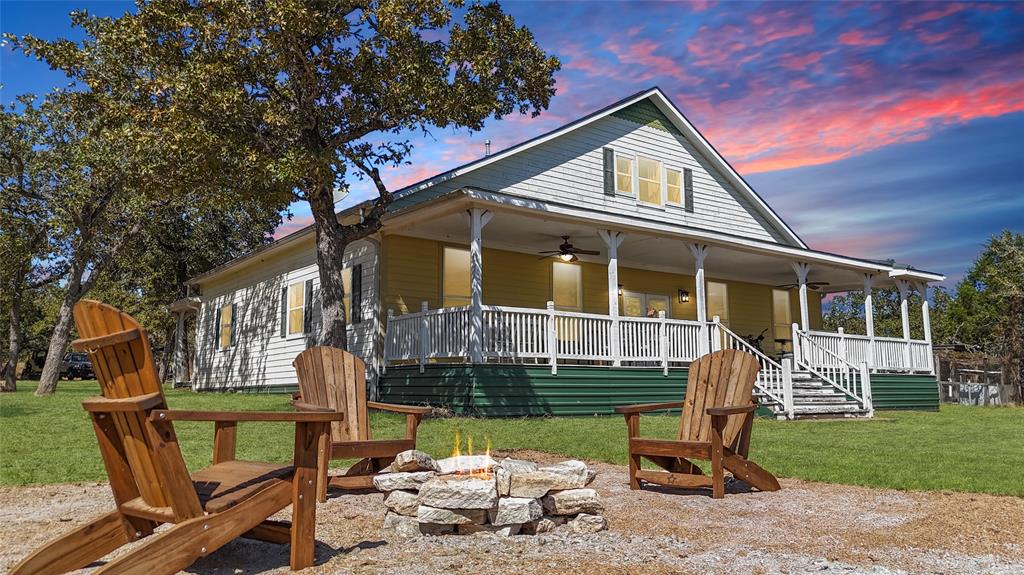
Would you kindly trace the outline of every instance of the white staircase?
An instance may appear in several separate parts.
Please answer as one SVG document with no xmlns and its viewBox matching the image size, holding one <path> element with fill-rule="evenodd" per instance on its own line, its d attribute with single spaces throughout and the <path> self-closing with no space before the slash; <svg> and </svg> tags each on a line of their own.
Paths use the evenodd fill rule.
<svg viewBox="0 0 1024 575">
<path fill-rule="evenodd" d="M 870 413 L 855 400 L 809 371 L 792 371 L 793 419 L 800 419 L 859 417 L 869 417 Z M 779 419 L 786 419 L 785 410 L 776 403 L 772 405 L 773 411 Z"/>
</svg>

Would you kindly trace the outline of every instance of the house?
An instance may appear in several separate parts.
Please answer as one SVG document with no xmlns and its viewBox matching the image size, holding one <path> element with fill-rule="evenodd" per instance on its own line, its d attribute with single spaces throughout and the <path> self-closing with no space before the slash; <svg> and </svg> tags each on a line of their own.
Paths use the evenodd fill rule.
<svg viewBox="0 0 1024 575">
<path fill-rule="evenodd" d="M 923 338 L 911 338 L 907 295 L 945 277 L 939 274 L 811 249 L 745 181 L 657 87 L 640 92 L 546 134 L 399 190 L 379 234 L 348 246 L 344 259 L 350 350 L 367 360 L 371 396 L 389 401 L 445 405 L 457 411 L 494 415 L 608 413 L 615 404 L 680 399 L 689 361 L 723 345 L 752 351 L 762 364 L 757 386 L 762 402 L 778 416 L 867 415 L 881 408 L 938 408 L 926 303 Z M 291 361 L 316 339 L 318 279 L 312 228 L 306 228 L 190 281 L 198 308 L 193 386 L 196 390 L 292 391 L 297 383 Z M 903 337 L 876 337 L 868 298 L 866 334 L 823 332 L 821 296 L 830 292 L 895 285 L 903 296 Z M 355 221 L 364 205 L 339 213 L 342 220 Z"/>
</svg>

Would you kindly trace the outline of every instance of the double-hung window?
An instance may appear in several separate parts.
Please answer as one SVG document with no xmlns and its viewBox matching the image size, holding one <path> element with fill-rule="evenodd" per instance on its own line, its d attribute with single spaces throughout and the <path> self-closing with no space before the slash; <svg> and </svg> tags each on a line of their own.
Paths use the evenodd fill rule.
<svg viewBox="0 0 1024 575">
<path fill-rule="evenodd" d="M 556 309 L 570 311 L 582 311 L 582 285 L 581 266 L 574 264 L 554 261 L 552 271 L 552 298 Z"/>
<path fill-rule="evenodd" d="M 667 204 L 679 205 L 683 205 L 683 178 L 681 170 L 665 167 L 665 174 L 666 200 Z"/>
<path fill-rule="evenodd" d="M 661 206 L 663 203 L 662 188 L 661 163 L 656 160 L 638 156 L 637 160 L 638 190 L 638 201 L 648 204 Z"/>
<path fill-rule="evenodd" d="M 220 350 L 228 349 L 233 344 L 234 318 L 234 304 L 228 304 L 221 307 L 219 310 L 218 341 Z"/>
<path fill-rule="evenodd" d="M 632 195 L 634 193 L 633 184 L 633 156 L 615 153 L 615 191 L 618 193 L 628 194 Z"/>
<path fill-rule="evenodd" d="M 290 335 L 299 334 L 304 332 L 305 313 L 305 286 L 304 282 L 297 282 L 288 285 L 287 310 L 287 321 L 288 325 L 287 334 Z"/>
<path fill-rule="evenodd" d="M 468 249 L 451 246 L 444 246 L 442 257 L 442 291 L 443 307 L 458 307 L 470 305 L 471 301 L 471 286 L 470 253 Z"/>
</svg>

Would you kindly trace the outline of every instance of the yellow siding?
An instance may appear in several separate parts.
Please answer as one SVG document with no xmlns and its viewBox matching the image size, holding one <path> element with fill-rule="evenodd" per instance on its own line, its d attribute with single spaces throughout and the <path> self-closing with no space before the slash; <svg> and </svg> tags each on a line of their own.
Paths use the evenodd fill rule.
<svg viewBox="0 0 1024 575">
<path fill-rule="evenodd" d="M 384 239 L 384 251 L 381 282 L 385 310 L 392 309 L 398 314 L 418 311 L 421 301 L 427 300 L 432 310 L 440 305 L 441 242 L 388 234 Z M 484 304 L 543 309 L 552 296 L 551 275 L 551 259 L 540 260 L 535 255 L 485 248 L 483 253 L 484 269 Z M 619 281 L 627 291 L 667 295 L 672 303 L 672 318 L 696 320 L 695 280 L 693 276 L 637 269 L 620 266 Z M 739 335 L 758 334 L 772 323 L 771 286 L 727 280 L 731 329 Z M 604 314 L 608 312 L 607 291 L 607 269 L 605 265 L 581 262 L 583 283 L 583 312 Z M 812 328 L 821 329 L 821 298 L 817 292 L 809 292 L 809 309 Z M 791 290 L 794 321 L 799 321 L 799 305 L 797 291 Z M 690 301 L 684 304 L 678 302 L 677 292 L 680 288 L 690 292 Z"/>
</svg>

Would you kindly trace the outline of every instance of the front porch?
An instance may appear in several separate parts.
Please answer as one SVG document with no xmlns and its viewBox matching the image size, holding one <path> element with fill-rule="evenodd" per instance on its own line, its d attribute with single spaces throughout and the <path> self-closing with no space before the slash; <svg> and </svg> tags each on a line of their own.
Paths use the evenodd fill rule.
<svg viewBox="0 0 1024 575">
<path fill-rule="evenodd" d="M 384 370 L 425 373 L 441 366 L 521 366 L 533 375 L 544 369 L 554 379 L 567 369 L 643 370 L 669 377 L 703 354 L 728 347 L 754 353 L 761 366 L 757 386 L 762 402 L 784 418 L 830 410 L 804 408 L 835 406 L 834 413 L 869 415 L 873 412 L 872 381 L 896 375 L 932 374 L 927 299 L 922 307 L 924 337 L 911 338 L 908 297 L 914 288 L 923 294 L 934 275 L 874 262 L 739 238 L 715 237 L 690 229 L 610 229 L 579 214 L 571 217 L 549 206 L 500 205 L 500 198 L 468 192 L 451 201 L 434 203 L 429 214 L 414 212 L 389 223 L 382 264 L 382 294 L 387 316 L 382 357 Z M 830 333 L 821 329 L 821 295 L 830 291 L 897 286 L 902 296 L 903 338 L 874 335 L 871 297 L 865 299 L 866 334 Z M 565 235 L 579 252 L 541 259 L 537 254 L 557 247 Z"/>
</svg>

